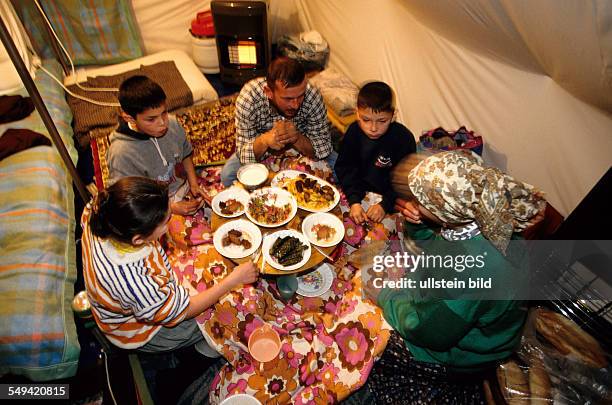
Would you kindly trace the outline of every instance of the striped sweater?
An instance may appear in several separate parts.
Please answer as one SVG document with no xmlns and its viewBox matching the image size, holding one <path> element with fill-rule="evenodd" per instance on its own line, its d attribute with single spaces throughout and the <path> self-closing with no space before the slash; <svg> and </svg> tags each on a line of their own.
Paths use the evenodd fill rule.
<svg viewBox="0 0 612 405">
<path fill-rule="evenodd" d="M 158 241 L 137 248 L 94 236 L 89 227 L 91 208 L 89 203 L 82 214 L 81 223 L 83 229 L 82 242 L 82 251 L 84 279 L 94 318 L 98 326 L 115 346 L 127 349 L 134 349 L 142 346 L 152 339 L 162 326 L 172 327 L 184 320 L 189 301 L 189 293 L 175 281 L 166 255 Z"/>
</svg>

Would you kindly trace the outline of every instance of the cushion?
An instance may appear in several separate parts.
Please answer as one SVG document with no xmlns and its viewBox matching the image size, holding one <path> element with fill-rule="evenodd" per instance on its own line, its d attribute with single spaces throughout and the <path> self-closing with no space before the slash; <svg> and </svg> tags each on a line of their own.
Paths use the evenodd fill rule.
<svg viewBox="0 0 612 405">
<path fill-rule="evenodd" d="M 334 111 L 337 116 L 344 117 L 355 113 L 357 101 L 357 97 L 359 89 L 351 80 L 342 74 L 331 69 L 327 69 L 313 76 L 309 80 L 310 84 L 319 90 L 328 108 Z"/>
<path fill-rule="evenodd" d="M 137 69 L 142 65 L 150 65 L 164 61 L 173 61 L 182 77 L 191 91 L 194 103 L 211 101 L 218 98 L 216 91 L 201 72 L 186 52 L 178 50 L 167 50 L 115 65 L 88 69 L 79 69 L 77 72 L 77 77 L 70 75 L 64 81 L 66 86 L 86 81 L 88 77 L 117 75 L 132 70 Z"/>
<path fill-rule="evenodd" d="M 74 121 L 73 125 L 75 136 L 79 141 L 80 147 L 85 147 L 89 142 L 89 137 L 99 133 L 105 135 L 111 132 L 118 125 L 119 117 L 119 110 L 116 92 L 90 92 L 74 85 L 68 88 L 75 94 L 104 103 L 104 106 L 86 101 L 69 94 L 67 99 L 74 116 Z M 87 87 L 102 88 L 117 88 L 126 79 L 135 75 L 146 75 L 156 82 L 164 89 L 166 96 L 166 106 L 170 111 L 193 104 L 192 94 L 173 61 L 164 61 L 149 65 L 141 65 L 139 68 L 110 76 L 100 76 L 90 77 L 85 83 Z M 93 133 L 94 130 L 100 130 Z"/>
<path fill-rule="evenodd" d="M 129 0 L 106 1 L 94 0 L 87 2 L 87 7 L 83 6 L 83 2 L 79 0 L 64 0 L 60 1 L 40 0 L 41 5 L 49 19 L 56 33 L 66 49 L 70 54 L 75 64 L 110 64 L 141 57 L 144 53 L 142 48 L 140 35 L 132 11 Z M 28 31 L 38 53 L 44 57 L 53 57 L 49 43 L 49 38 L 45 28 L 45 23 L 34 2 L 12 0 L 14 5 Z"/>
</svg>

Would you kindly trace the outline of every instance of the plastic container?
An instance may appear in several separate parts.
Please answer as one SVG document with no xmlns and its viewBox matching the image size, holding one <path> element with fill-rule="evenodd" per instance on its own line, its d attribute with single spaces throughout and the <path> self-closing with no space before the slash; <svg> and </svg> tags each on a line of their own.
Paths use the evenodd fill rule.
<svg viewBox="0 0 612 405">
<path fill-rule="evenodd" d="M 192 35 L 192 57 L 195 63 L 203 73 L 218 73 L 220 72 L 215 38 L 203 38 Z"/>
<path fill-rule="evenodd" d="M 200 37 L 214 37 L 215 33 L 213 19 L 211 9 L 206 11 L 197 13 L 196 19 L 192 20 L 191 25 L 191 31 L 192 35 Z"/>
<path fill-rule="evenodd" d="M 208 10 L 197 14 L 196 19 L 192 20 L 190 30 L 192 41 L 192 58 L 196 64 L 203 73 L 220 73 L 215 37 L 215 33 L 211 11 Z"/>
</svg>

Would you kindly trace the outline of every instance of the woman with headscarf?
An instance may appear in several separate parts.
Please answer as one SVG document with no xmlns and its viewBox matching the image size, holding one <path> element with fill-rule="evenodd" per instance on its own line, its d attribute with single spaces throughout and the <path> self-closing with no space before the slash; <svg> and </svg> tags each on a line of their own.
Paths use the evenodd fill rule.
<svg viewBox="0 0 612 405">
<path fill-rule="evenodd" d="M 370 375 L 368 386 L 375 403 L 445 403 L 470 404 L 484 402 L 481 390 L 483 375 L 509 356 L 519 343 L 521 331 L 526 315 L 522 302 L 513 300 L 511 288 L 507 289 L 507 299 L 485 300 L 478 293 L 471 295 L 458 290 L 433 292 L 416 289 L 375 289 L 365 286 L 364 291 L 383 309 L 385 318 L 394 329 L 385 352 Z M 486 256 L 486 271 L 495 278 L 497 272 L 500 277 L 513 277 L 512 269 L 519 270 L 515 263 L 510 263 L 511 239 L 517 239 L 517 233 L 526 228 L 543 209 L 545 202 L 540 194 L 530 185 L 518 181 L 495 168 L 485 167 L 480 157 L 464 150 L 432 155 L 418 164 L 408 175 L 408 185 L 414 197 L 413 205 L 419 210 L 422 223 L 406 222 L 405 233 L 429 254 Z M 428 269 L 429 274 L 448 269 Z"/>
</svg>

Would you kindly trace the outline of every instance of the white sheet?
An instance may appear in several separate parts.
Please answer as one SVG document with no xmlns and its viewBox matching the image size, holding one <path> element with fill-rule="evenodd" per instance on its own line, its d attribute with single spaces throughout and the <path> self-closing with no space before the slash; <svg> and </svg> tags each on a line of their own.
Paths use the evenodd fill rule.
<svg viewBox="0 0 612 405">
<path fill-rule="evenodd" d="M 195 64 L 191 58 L 185 52 L 178 50 L 167 50 L 126 62 L 108 66 L 93 68 L 81 68 L 77 70 L 77 79 L 71 75 L 64 80 L 64 84 L 68 86 L 75 83 L 76 81 L 81 82 L 86 81 L 88 76 L 113 75 L 138 68 L 142 65 L 149 65 L 164 61 L 174 61 L 178 70 L 191 91 L 192 91 L 194 102 L 205 102 L 215 100 L 218 96 L 215 90 Z"/>
</svg>

